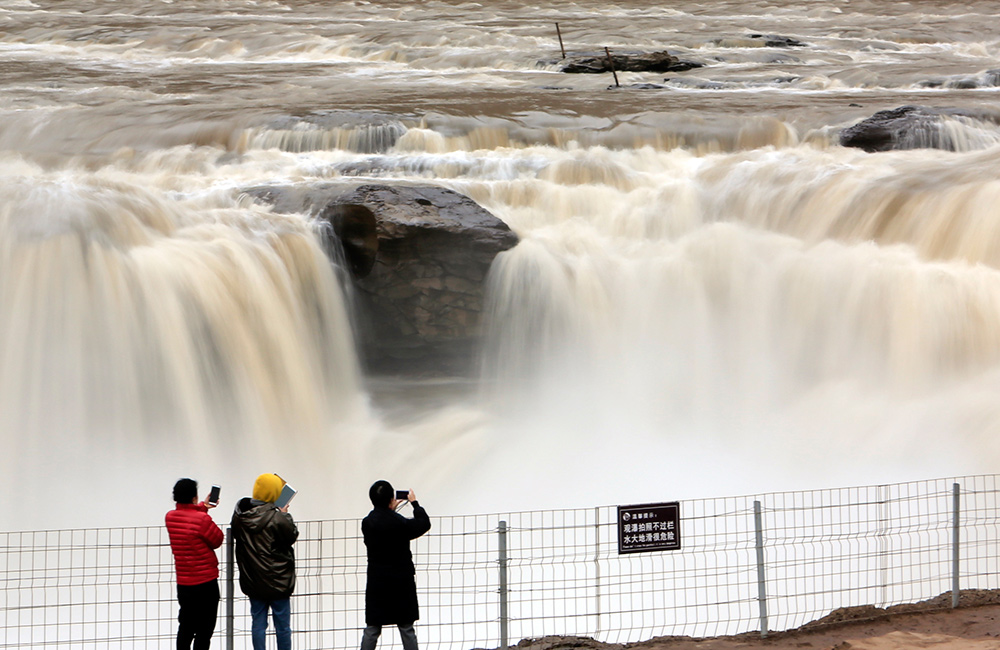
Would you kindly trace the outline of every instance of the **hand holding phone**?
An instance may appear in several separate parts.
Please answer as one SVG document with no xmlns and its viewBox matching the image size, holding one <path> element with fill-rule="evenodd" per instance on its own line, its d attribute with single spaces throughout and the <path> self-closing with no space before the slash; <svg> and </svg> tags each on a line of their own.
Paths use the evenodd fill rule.
<svg viewBox="0 0 1000 650">
<path fill-rule="evenodd" d="M 211 489 L 210 493 L 207 499 L 207 503 L 211 506 L 215 506 L 218 505 L 221 490 L 221 486 L 217 485 L 213 485 Z"/>
</svg>

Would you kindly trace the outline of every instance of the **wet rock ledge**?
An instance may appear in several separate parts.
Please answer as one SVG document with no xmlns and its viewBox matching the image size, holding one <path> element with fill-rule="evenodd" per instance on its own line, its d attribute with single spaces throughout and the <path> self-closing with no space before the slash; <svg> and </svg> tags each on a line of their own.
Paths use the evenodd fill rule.
<svg viewBox="0 0 1000 650">
<path fill-rule="evenodd" d="M 485 277 L 496 255 L 516 245 L 519 240 L 507 225 L 468 197 L 442 187 L 427 185 L 334 184 L 299 186 L 269 186 L 250 188 L 245 191 L 256 199 L 273 205 L 276 211 L 305 213 L 317 219 L 332 255 L 342 255 L 342 265 L 350 271 L 361 356 L 369 371 L 378 374 L 415 375 L 468 375 L 473 369 L 474 355 L 480 341 Z"/>
<path fill-rule="evenodd" d="M 958 141 L 961 135 L 946 128 L 949 119 L 970 126 L 981 125 L 992 131 L 1000 124 L 1000 111 L 993 109 L 942 108 L 916 105 L 908 105 L 892 109 L 882 110 L 842 130 L 839 135 L 839 141 L 842 146 L 860 148 L 870 153 L 921 148 L 932 148 L 955 151 L 967 147 L 970 143 Z"/>
</svg>

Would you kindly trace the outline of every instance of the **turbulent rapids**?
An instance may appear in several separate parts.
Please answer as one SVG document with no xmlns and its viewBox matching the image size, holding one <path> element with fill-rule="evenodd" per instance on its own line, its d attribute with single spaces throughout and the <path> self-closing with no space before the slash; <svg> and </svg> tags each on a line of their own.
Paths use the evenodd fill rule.
<svg viewBox="0 0 1000 650">
<path fill-rule="evenodd" d="M 157 523 L 174 479 L 189 474 L 239 497 L 257 473 L 275 470 L 300 487 L 300 517 L 358 515 L 370 480 L 381 477 L 413 487 L 438 513 L 595 505 L 996 472 L 1000 449 L 1000 131 L 996 123 L 1000 49 L 991 3 L 783 2 L 759 8 L 723 1 L 650 6 L 646 3 L 394 3 L 281 1 L 117 2 L 104 8 L 82 0 L 25 0 L 0 7 L 0 441 L 0 469 L 19 490 L 0 510 L 5 529 Z M 245 190 L 264 184 L 305 187 L 328 182 L 436 184 L 470 197 L 512 227 L 521 243 L 496 258 L 489 277 L 477 376 L 428 379 L 372 376 L 357 355 L 351 283 L 324 252 L 312 214 L 283 213 L 254 201 Z M 840 145 L 839 132 L 876 112 L 907 105 L 960 109 L 981 117 L 946 116 L 907 149 L 874 153 Z M 560 73 L 556 22 L 570 52 L 666 50 L 703 67 L 664 74 L 570 75 Z M 94 512 L 82 503 L 126 499 L 128 511 Z"/>
</svg>

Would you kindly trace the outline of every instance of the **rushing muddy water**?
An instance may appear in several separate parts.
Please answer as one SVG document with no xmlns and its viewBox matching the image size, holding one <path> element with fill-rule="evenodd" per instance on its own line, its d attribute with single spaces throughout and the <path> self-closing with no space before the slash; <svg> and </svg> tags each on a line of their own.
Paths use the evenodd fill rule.
<svg viewBox="0 0 1000 650">
<path fill-rule="evenodd" d="M 916 104 L 997 112 L 1000 46 L 992 3 L 889 2 L 703 3 L 584 2 L 524 3 L 22 0 L 0 3 L 0 411 L 1 469 L 15 491 L 0 508 L 4 529 L 156 523 L 169 504 L 169 488 L 179 475 L 224 484 L 224 500 L 245 494 L 257 472 L 277 471 L 299 487 L 298 516 L 316 518 L 362 514 L 367 484 L 382 476 L 416 491 L 434 514 L 579 506 L 894 481 L 996 471 L 1000 455 L 1000 131 L 990 121 L 952 120 L 945 129 L 952 151 L 926 149 L 870 154 L 837 145 L 838 130 L 881 109 Z M 275 214 L 240 191 L 260 183 L 344 180 L 436 183 L 469 195 L 510 225 L 523 241 L 496 261 L 491 278 L 481 378 L 414 381 L 365 376 L 353 348 L 349 300 L 304 215 Z M 556 22 L 568 52 L 668 51 L 705 67 L 669 74 L 584 75 L 561 74 Z M 771 48 L 753 34 L 785 36 L 803 45 Z"/>
</svg>

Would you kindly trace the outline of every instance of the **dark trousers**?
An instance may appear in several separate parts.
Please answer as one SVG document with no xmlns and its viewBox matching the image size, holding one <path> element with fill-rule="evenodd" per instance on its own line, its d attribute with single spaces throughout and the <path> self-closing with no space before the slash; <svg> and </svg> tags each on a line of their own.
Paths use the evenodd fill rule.
<svg viewBox="0 0 1000 650">
<path fill-rule="evenodd" d="M 362 636 L 361 650 L 375 650 L 377 643 L 382 631 L 382 625 L 367 625 Z M 418 650 L 416 634 L 412 623 L 401 624 L 397 624 L 404 650 Z"/>
<path fill-rule="evenodd" d="M 178 618 L 179 625 L 176 641 L 176 650 L 191 650 L 193 640 L 193 650 L 208 650 L 215 627 L 220 597 L 218 579 L 206 583 L 191 586 L 177 585 L 178 602 L 180 607 Z"/>
</svg>

